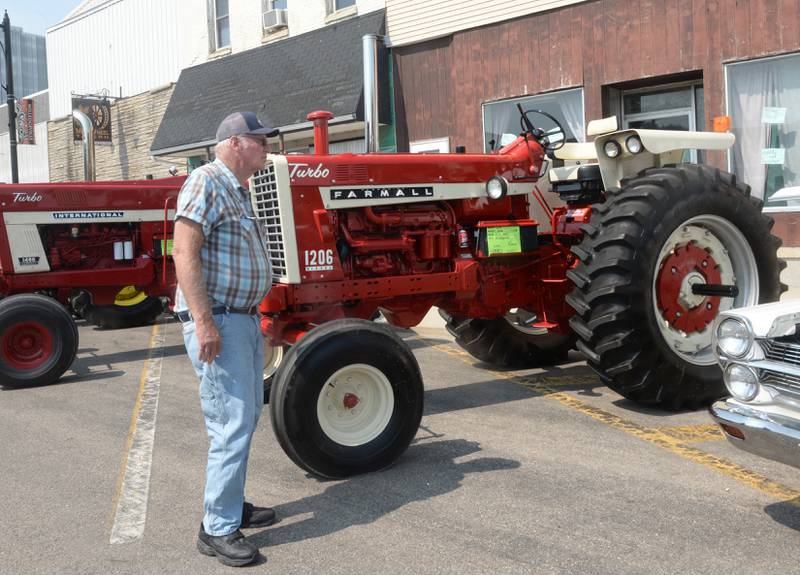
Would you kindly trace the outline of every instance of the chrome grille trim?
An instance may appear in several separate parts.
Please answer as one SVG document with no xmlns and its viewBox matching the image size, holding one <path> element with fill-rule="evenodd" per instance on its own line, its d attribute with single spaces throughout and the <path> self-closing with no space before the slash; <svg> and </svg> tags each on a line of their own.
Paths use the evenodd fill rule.
<svg viewBox="0 0 800 575">
<path fill-rule="evenodd" d="M 761 384 L 772 387 L 782 392 L 788 393 L 795 396 L 800 396 L 800 376 L 774 371 L 762 370 L 759 379 Z"/>
<path fill-rule="evenodd" d="M 257 172 L 253 177 L 253 189 L 251 193 L 251 199 L 256 217 L 263 229 L 272 266 L 273 279 L 277 279 L 287 276 L 287 265 L 278 194 L 278 187 L 274 163 L 268 162 L 264 170 Z"/>
<path fill-rule="evenodd" d="M 768 339 L 759 341 L 764 351 L 766 359 L 777 362 L 800 366 L 800 344 L 777 341 L 773 339 Z"/>
</svg>

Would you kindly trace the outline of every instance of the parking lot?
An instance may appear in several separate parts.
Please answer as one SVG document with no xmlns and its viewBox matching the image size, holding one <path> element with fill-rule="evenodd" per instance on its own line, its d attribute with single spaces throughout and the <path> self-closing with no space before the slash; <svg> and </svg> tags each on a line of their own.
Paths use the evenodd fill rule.
<svg viewBox="0 0 800 575">
<path fill-rule="evenodd" d="M 285 456 L 274 439 L 266 408 L 249 458 L 248 500 L 276 507 L 281 521 L 270 528 L 245 532 L 265 556 L 252 570 L 274 573 L 756 573 L 796 571 L 795 548 L 800 527 L 800 481 L 795 470 L 739 452 L 724 440 L 705 411 L 674 413 L 638 407 L 605 388 L 575 354 L 573 363 L 549 370 L 499 371 L 481 364 L 459 349 L 442 328 L 430 326 L 400 333 L 415 352 L 426 382 L 425 413 L 415 442 L 395 466 L 385 471 L 342 481 L 321 481 L 306 475 Z M 155 326 L 109 332 L 81 324 L 78 359 L 60 383 L 48 387 L 0 390 L 2 480 L 0 484 L 0 564 L 4 573 L 212 573 L 229 569 L 195 551 L 195 537 L 201 518 L 206 442 L 194 375 L 184 352 L 179 326 L 168 318 Z"/>
</svg>

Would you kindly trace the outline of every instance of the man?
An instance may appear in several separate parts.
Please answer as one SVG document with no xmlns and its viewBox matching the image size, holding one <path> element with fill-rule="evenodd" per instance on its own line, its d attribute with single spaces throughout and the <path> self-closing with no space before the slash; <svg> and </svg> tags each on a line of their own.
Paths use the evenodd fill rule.
<svg viewBox="0 0 800 575">
<path fill-rule="evenodd" d="M 196 545 L 201 553 L 217 557 L 224 565 L 237 566 L 249 564 L 258 557 L 258 549 L 244 538 L 239 528 L 262 527 L 274 523 L 276 515 L 273 509 L 256 507 L 244 501 L 244 490 L 250 444 L 263 405 L 263 343 L 257 307 L 271 286 L 271 270 L 265 240 L 254 216 L 249 194 L 244 185 L 254 173 L 265 166 L 268 137 L 277 135 L 278 130 L 264 127 L 253 112 L 238 112 L 225 117 L 217 131 L 216 160 L 193 171 L 179 193 L 175 222 L 173 254 L 178 282 L 175 311 L 181 321 L 186 349 L 200 382 L 200 396 L 209 442 L 204 499 L 204 515 Z"/>
</svg>

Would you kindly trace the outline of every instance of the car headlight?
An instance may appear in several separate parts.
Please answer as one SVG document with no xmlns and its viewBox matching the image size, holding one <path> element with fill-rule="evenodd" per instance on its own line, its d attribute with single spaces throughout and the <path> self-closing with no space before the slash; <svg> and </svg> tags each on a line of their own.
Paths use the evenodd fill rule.
<svg viewBox="0 0 800 575">
<path fill-rule="evenodd" d="M 621 154 L 622 150 L 620 144 L 614 140 L 608 140 L 604 145 L 604 151 L 607 157 L 612 158 L 612 159 L 617 157 Z"/>
<path fill-rule="evenodd" d="M 499 176 L 493 176 L 486 182 L 486 190 L 487 194 L 491 199 L 496 200 L 500 199 L 505 196 L 507 192 L 508 184 L 506 180 Z"/>
<path fill-rule="evenodd" d="M 626 147 L 628 151 L 632 154 L 637 154 L 641 152 L 644 148 L 641 139 L 636 135 L 631 135 L 626 140 Z"/>
<path fill-rule="evenodd" d="M 758 376 L 752 368 L 735 363 L 729 365 L 724 372 L 724 381 L 729 391 L 734 398 L 743 401 L 749 401 L 757 396 L 759 389 Z"/>
<path fill-rule="evenodd" d="M 717 326 L 716 337 L 719 349 L 724 355 L 738 358 L 744 356 L 751 348 L 753 341 L 752 333 L 744 322 L 738 319 L 732 318 L 726 318 Z"/>
</svg>

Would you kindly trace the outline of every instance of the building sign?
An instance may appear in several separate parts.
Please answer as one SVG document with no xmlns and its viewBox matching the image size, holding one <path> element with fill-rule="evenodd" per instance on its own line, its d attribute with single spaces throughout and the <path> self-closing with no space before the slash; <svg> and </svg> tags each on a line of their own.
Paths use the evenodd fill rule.
<svg viewBox="0 0 800 575">
<path fill-rule="evenodd" d="M 23 98 L 16 101 L 17 140 L 19 144 L 35 145 L 35 134 L 34 103 L 33 99 Z"/>
<path fill-rule="evenodd" d="M 88 116 L 94 128 L 94 138 L 95 142 L 112 143 L 110 101 L 103 99 L 103 100 L 87 98 L 72 98 L 72 109 L 81 111 Z M 82 130 L 80 124 L 77 120 L 73 119 L 73 138 L 75 142 L 82 141 Z"/>
</svg>

